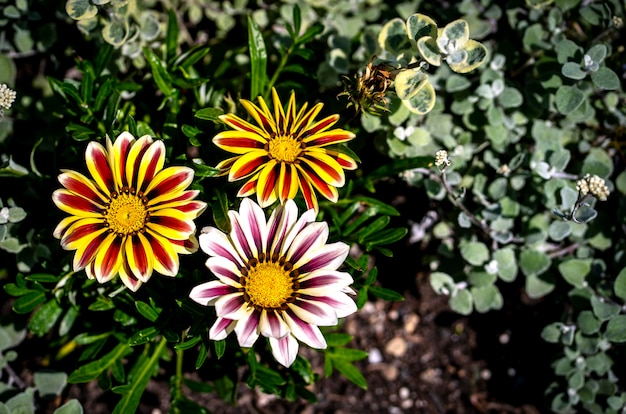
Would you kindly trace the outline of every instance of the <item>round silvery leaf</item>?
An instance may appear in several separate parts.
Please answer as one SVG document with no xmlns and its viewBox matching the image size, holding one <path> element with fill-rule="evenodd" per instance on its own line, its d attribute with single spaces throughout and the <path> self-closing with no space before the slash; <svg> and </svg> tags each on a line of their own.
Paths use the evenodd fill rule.
<svg viewBox="0 0 626 414">
<path fill-rule="evenodd" d="M 407 20 L 406 25 L 408 33 L 408 37 L 416 41 L 425 36 L 429 36 L 434 38 L 437 34 L 437 26 L 433 19 L 428 16 L 418 13 L 409 16 Z"/>
<path fill-rule="evenodd" d="M 98 12 L 98 8 L 88 0 L 68 0 L 65 9 L 67 13 L 72 19 L 77 20 L 89 19 L 94 17 Z"/>
</svg>

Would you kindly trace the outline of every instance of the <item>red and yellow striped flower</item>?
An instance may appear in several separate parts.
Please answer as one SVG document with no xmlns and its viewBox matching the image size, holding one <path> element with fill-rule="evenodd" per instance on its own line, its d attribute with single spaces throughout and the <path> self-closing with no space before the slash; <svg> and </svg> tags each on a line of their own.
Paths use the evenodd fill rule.
<svg viewBox="0 0 626 414">
<path fill-rule="evenodd" d="M 294 92 L 291 95 L 285 112 L 276 91 L 272 89 L 274 109 L 272 114 L 262 97 L 258 97 L 259 107 L 248 100 L 242 99 L 241 104 L 256 123 L 254 125 L 233 114 L 221 115 L 220 119 L 233 129 L 219 133 L 213 138 L 213 142 L 222 149 L 237 155 L 218 164 L 217 168 L 221 169 L 223 174 L 228 174 L 229 181 L 248 179 L 236 195 L 246 197 L 256 193 L 257 199 L 261 207 L 266 207 L 272 204 L 278 199 L 283 203 L 288 199 L 294 198 L 300 189 L 309 209 L 318 209 L 317 199 L 314 190 L 335 203 L 338 198 L 337 187 L 343 186 L 345 182 L 344 169 L 356 169 L 356 160 L 330 146 L 349 141 L 355 137 L 353 133 L 342 129 L 330 129 L 339 119 L 339 115 L 332 115 L 316 122 L 315 118 L 324 106 L 320 102 L 307 111 L 307 103 L 297 112 Z"/>
<path fill-rule="evenodd" d="M 70 170 L 65 170 L 57 177 L 64 188 L 56 190 L 52 197 L 55 204 L 70 216 L 62 220 L 54 231 L 54 237 L 61 239 L 61 246 L 67 250 L 76 250 L 73 261 L 74 272 L 85 269 L 87 276 L 101 283 L 109 281 L 119 274 L 122 281 L 131 291 L 136 291 L 143 282 L 147 282 L 154 270 L 166 276 L 176 276 L 180 264 L 178 254 L 189 254 L 198 250 L 194 220 L 207 208 L 204 202 L 194 200 L 199 192 L 195 190 L 186 190 L 193 180 L 193 170 L 183 166 L 164 167 L 166 150 L 162 141 L 155 141 L 148 135 L 135 139 L 129 132 L 124 132 L 116 138 L 114 145 L 107 136 L 106 147 L 97 142 L 89 142 L 86 151 L 86 162 L 91 178 Z"/>
</svg>

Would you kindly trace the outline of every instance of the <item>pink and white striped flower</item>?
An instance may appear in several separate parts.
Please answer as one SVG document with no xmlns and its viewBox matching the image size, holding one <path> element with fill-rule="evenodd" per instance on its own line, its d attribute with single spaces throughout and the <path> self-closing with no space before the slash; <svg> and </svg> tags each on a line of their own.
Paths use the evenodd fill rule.
<svg viewBox="0 0 626 414">
<path fill-rule="evenodd" d="M 298 340 L 316 349 L 326 349 L 326 341 L 318 326 L 335 326 L 339 319 L 356 312 L 356 304 L 348 294 L 355 294 L 350 286 L 354 280 L 348 273 L 337 270 L 348 256 L 349 246 L 342 242 L 327 244 L 329 230 L 326 222 L 315 222 L 315 212 L 312 208 L 299 217 L 295 201 L 290 200 L 275 209 L 267 221 L 262 208 L 253 201 L 245 197 L 238 212 L 229 210 L 231 230 L 228 235 L 213 227 L 205 227 L 199 237 L 200 248 L 210 256 L 205 264 L 218 279 L 194 287 L 189 295 L 193 300 L 205 306 L 215 306 L 217 318 L 209 333 L 210 339 L 221 340 L 234 330 L 240 346 L 251 347 L 260 335 L 268 338 L 273 355 L 279 363 L 287 367 L 293 363 L 298 353 Z"/>
</svg>

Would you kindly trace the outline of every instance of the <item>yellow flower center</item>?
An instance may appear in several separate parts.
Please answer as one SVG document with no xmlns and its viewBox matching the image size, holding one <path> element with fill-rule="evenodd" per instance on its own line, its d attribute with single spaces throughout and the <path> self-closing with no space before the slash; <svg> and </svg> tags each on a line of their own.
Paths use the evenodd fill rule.
<svg viewBox="0 0 626 414">
<path fill-rule="evenodd" d="M 144 230 L 146 224 L 149 220 L 149 214 L 147 210 L 147 199 L 140 194 L 136 194 L 134 189 L 123 188 L 121 193 L 113 193 L 109 204 L 107 208 L 103 213 L 105 221 L 105 226 L 109 227 L 109 231 L 117 234 L 123 236 L 130 234 L 135 234 Z"/>
<path fill-rule="evenodd" d="M 292 163 L 298 158 L 303 148 L 303 144 L 292 136 L 290 135 L 281 135 L 283 134 L 274 136 L 269 142 L 269 145 L 267 149 L 270 157 L 275 159 L 280 162 L 285 162 Z"/>
<path fill-rule="evenodd" d="M 259 310 L 266 309 L 285 309 L 287 304 L 294 301 L 296 295 L 296 291 L 299 287 L 297 280 L 298 272 L 292 269 L 291 263 L 285 262 L 282 258 L 279 262 L 275 261 L 263 262 L 263 255 L 260 256 L 261 262 L 256 259 L 251 259 L 249 263 L 249 268 L 242 268 L 243 276 L 240 281 L 243 286 L 244 298 L 252 305 Z"/>
</svg>

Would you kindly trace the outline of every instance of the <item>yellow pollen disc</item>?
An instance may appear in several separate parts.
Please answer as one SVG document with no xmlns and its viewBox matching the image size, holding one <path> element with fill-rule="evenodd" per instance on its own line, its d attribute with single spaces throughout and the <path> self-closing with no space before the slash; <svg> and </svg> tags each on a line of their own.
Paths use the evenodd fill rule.
<svg viewBox="0 0 626 414">
<path fill-rule="evenodd" d="M 112 199 L 109 206 L 104 214 L 105 220 L 109 228 L 109 230 L 117 234 L 124 235 L 136 233 L 142 230 L 149 218 L 147 209 L 141 198 L 129 193 L 120 193 L 117 197 Z"/>
<path fill-rule="evenodd" d="M 277 135 L 269 141 L 269 145 L 268 152 L 270 156 L 280 162 L 294 162 L 300 154 L 302 149 L 300 141 L 290 136 L 281 135 Z"/>
<path fill-rule="evenodd" d="M 251 303 L 265 309 L 276 309 L 281 307 L 294 292 L 293 287 L 293 279 L 285 269 L 277 263 L 273 262 L 262 262 L 248 271 L 244 287 Z"/>
</svg>

